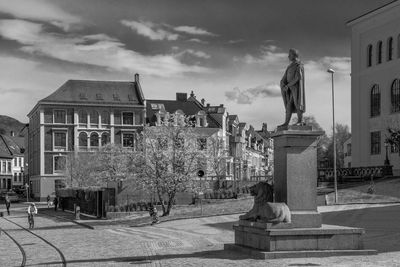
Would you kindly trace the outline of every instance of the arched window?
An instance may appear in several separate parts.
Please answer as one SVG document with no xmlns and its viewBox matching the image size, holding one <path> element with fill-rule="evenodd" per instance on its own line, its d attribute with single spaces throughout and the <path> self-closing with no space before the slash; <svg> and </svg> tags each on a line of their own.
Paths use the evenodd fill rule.
<svg viewBox="0 0 400 267">
<path fill-rule="evenodd" d="M 367 47 L 367 67 L 371 67 L 372 65 L 372 54 L 373 48 L 372 44 L 369 44 Z"/>
<path fill-rule="evenodd" d="M 80 110 L 78 114 L 79 118 L 79 124 L 86 125 L 87 123 L 87 112 L 84 110 Z"/>
<path fill-rule="evenodd" d="M 110 143 L 110 135 L 107 133 L 103 133 L 101 137 L 101 145 L 104 146 L 109 143 Z"/>
<path fill-rule="evenodd" d="M 94 132 L 95 133 L 91 133 L 90 138 L 90 146 L 93 147 L 98 147 L 99 145 L 99 136 L 98 134 Z"/>
<path fill-rule="evenodd" d="M 82 147 L 87 147 L 88 142 L 87 135 L 85 132 L 81 132 L 79 135 L 79 146 Z"/>
<path fill-rule="evenodd" d="M 90 126 L 93 127 L 98 127 L 99 121 L 99 115 L 97 111 L 96 110 L 92 110 L 90 113 Z"/>
<path fill-rule="evenodd" d="M 103 111 L 101 114 L 101 121 L 102 125 L 106 125 L 110 124 L 110 115 L 108 111 Z"/>
<path fill-rule="evenodd" d="M 382 41 L 379 41 L 377 44 L 377 64 L 383 63 L 382 62 Z"/>
<path fill-rule="evenodd" d="M 370 113 L 371 117 L 379 116 L 380 114 L 380 90 L 378 85 L 376 84 L 372 87 L 371 91 L 370 102 L 371 110 L 370 108 Z"/>
<path fill-rule="evenodd" d="M 400 81 L 399 79 L 395 79 L 392 84 L 391 89 L 391 102 L 392 112 L 399 112 L 400 110 Z"/>
<path fill-rule="evenodd" d="M 389 37 L 387 41 L 387 61 L 391 61 L 393 58 L 393 38 L 391 37 Z"/>
</svg>

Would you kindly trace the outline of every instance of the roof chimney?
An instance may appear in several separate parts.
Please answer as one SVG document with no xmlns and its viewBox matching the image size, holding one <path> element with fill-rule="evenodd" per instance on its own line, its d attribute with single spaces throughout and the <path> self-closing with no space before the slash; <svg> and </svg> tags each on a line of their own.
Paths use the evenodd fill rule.
<svg viewBox="0 0 400 267">
<path fill-rule="evenodd" d="M 224 104 L 221 104 L 218 106 L 223 107 L 224 107 Z"/>
<path fill-rule="evenodd" d="M 203 99 L 205 98 L 201 99 L 201 103 L 204 107 L 205 103 L 205 99 Z"/>
<path fill-rule="evenodd" d="M 207 103 L 207 107 L 210 107 L 210 103 Z"/>
<path fill-rule="evenodd" d="M 134 81 L 137 83 L 139 83 L 139 75 L 137 72 L 134 76 Z"/>
<path fill-rule="evenodd" d="M 190 97 L 195 98 L 197 97 L 195 95 L 192 89 L 190 96 Z"/>
<path fill-rule="evenodd" d="M 179 101 L 187 101 L 187 93 L 176 93 L 176 100 Z"/>
<path fill-rule="evenodd" d="M 11 135 L 12 137 L 16 135 L 15 134 L 14 131 L 11 131 L 10 133 L 10 137 Z"/>
</svg>

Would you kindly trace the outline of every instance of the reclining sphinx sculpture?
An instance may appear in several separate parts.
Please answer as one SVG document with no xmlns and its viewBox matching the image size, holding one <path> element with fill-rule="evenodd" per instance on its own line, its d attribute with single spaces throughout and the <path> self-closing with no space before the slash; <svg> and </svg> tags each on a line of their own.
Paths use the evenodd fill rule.
<svg viewBox="0 0 400 267">
<path fill-rule="evenodd" d="M 268 182 L 262 181 L 250 187 L 250 192 L 253 197 L 254 195 L 254 204 L 252 209 L 245 214 L 238 217 L 241 220 L 245 220 L 261 222 L 277 224 L 278 223 L 291 223 L 291 214 L 289 208 L 286 203 L 277 203 L 273 202 L 273 188 Z"/>
</svg>

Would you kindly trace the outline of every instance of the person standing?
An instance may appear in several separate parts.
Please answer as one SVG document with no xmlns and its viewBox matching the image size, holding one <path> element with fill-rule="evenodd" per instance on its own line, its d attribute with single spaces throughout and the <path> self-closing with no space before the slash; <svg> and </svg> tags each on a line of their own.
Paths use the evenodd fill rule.
<svg viewBox="0 0 400 267">
<path fill-rule="evenodd" d="M 55 211 L 57 211 L 58 205 L 58 199 L 56 196 L 53 201 Z"/>
<path fill-rule="evenodd" d="M 7 214 L 10 215 L 10 208 L 11 202 L 8 195 L 6 195 L 5 198 L 5 203 L 7 211 Z"/>
<path fill-rule="evenodd" d="M 27 211 L 28 215 L 28 220 L 29 228 L 32 229 L 34 228 L 34 215 L 37 214 L 37 209 L 35 205 L 35 203 L 31 203 L 30 206 L 29 206 Z"/>
<path fill-rule="evenodd" d="M 49 209 L 50 207 L 50 195 L 48 195 L 46 201 L 47 199 L 47 205 Z"/>
</svg>

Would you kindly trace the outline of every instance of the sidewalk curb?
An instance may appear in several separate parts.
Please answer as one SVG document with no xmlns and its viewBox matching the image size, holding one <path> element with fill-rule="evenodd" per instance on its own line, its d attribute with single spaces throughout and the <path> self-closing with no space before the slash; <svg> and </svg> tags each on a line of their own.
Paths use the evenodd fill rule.
<svg viewBox="0 0 400 267">
<path fill-rule="evenodd" d="M 89 229 L 93 230 L 95 229 L 94 227 L 87 224 L 82 223 L 75 220 L 60 216 L 54 215 L 49 214 L 44 212 L 41 212 L 41 214 L 45 214 L 47 216 L 54 217 L 70 221 L 76 224 Z"/>
</svg>

